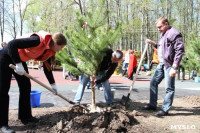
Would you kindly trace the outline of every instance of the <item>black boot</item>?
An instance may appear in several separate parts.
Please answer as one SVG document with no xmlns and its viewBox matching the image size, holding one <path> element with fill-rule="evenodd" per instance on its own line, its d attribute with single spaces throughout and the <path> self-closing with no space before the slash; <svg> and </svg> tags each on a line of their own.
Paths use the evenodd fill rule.
<svg viewBox="0 0 200 133">
<path fill-rule="evenodd" d="M 25 125 L 29 123 L 35 123 L 39 122 L 40 118 L 32 117 L 31 118 L 25 119 L 21 119 L 21 122 Z"/>
</svg>

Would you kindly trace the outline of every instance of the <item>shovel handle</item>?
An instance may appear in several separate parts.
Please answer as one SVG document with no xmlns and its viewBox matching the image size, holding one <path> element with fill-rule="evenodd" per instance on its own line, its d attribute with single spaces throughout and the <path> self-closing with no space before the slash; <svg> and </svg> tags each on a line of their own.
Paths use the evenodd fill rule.
<svg viewBox="0 0 200 133">
<path fill-rule="evenodd" d="M 56 95 L 57 95 L 71 104 L 76 104 L 63 96 L 59 94 L 56 94 L 56 92 L 48 86 L 46 85 L 40 81 L 36 79 L 27 73 L 25 71 L 24 76 L 25 76 L 34 81 L 40 85 L 47 89 Z M 15 65 L 11 64 L 8 66 L 13 69 L 15 69 Z"/>
<path fill-rule="evenodd" d="M 130 88 L 129 93 L 130 94 L 134 86 L 134 84 L 136 80 L 139 73 L 140 68 L 144 57 L 146 53 L 148 47 L 148 43 L 146 43 L 143 53 L 138 66 L 137 70 L 132 83 Z"/>
</svg>

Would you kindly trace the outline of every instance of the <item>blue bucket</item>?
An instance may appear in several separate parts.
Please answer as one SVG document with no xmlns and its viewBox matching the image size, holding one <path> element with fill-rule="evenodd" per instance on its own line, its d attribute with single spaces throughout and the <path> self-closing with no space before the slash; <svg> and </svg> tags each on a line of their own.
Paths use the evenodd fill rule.
<svg viewBox="0 0 200 133">
<path fill-rule="evenodd" d="M 149 66 L 146 64 L 143 65 L 146 70 L 149 70 Z"/>
<path fill-rule="evenodd" d="M 199 83 L 199 77 L 197 75 L 195 78 L 195 82 L 198 83 Z"/>
<path fill-rule="evenodd" d="M 31 91 L 30 95 L 31 107 L 36 107 L 40 106 L 40 103 L 41 91 Z"/>
</svg>

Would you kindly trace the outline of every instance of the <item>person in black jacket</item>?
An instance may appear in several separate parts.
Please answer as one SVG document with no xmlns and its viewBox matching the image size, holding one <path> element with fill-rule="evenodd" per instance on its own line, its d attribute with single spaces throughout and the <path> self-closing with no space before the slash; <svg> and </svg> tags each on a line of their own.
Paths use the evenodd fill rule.
<svg viewBox="0 0 200 133">
<path fill-rule="evenodd" d="M 106 102 L 106 104 L 111 105 L 112 105 L 112 97 L 110 85 L 109 80 L 108 80 L 114 72 L 118 64 L 118 61 L 122 59 L 123 57 L 123 53 L 119 50 L 114 51 L 114 53 L 112 49 L 110 49 L 106 51 L 106 55 L 103 59 L 103 60 L 100 65 L 100 69 L 99 69 L 103 74 L 97 77 L 95 82 L 95 86 L 101 83 L 104 90 L 104 95 Z M 81 80 L 74 100 L 76 104 L 80 104 L 82 97 L 84 93 L 85 88 L 90 78 L 89 76 L 85 75 L 84 74 Z"/>
<path fill-rule="evenodd" d="M 0 50 L 0 105 L 1 109 L 0 114 L 0 129 L 2 133 L 11 133 L 16 132 L 8 126 L 8 119 L 9 101 L 9 97 L 8 92 L 9 92 L 12 74 L 14 75 L 19 87 L 19 91 L 20 93 L 19 98 L 18 119 L 20 119 L 23 124 L 27 124 L 31 122 L 37 122 L 40 120 L 37 118 L 32 116 L 30 101 L 31 84 L 30 79 L 22 75 L 26 72 L 28 73 L 28 68 L 26 62 L 27 61 L 31 59 L 35 59 L 39 61 L 44 61 L 53 56 L 58 51 L 59 51 L 66 45 L 67 41 L 65 37 L 62 33 L 56 33 L 52 35 L 44 31 L 40 31 L 42 32 L 35 33 L 30 36 L 30 37 L 11 40 L 6 47 L 2 50 Z M 56 91 L 57 91 L 54 79 L 52 79 L 48 78 L 48 75 L 46 75 L 52 88 Z M 12 64 L 16 65 L 16 69 L 14 70 L 8 67 L 11 63 Z"/>
</svg>

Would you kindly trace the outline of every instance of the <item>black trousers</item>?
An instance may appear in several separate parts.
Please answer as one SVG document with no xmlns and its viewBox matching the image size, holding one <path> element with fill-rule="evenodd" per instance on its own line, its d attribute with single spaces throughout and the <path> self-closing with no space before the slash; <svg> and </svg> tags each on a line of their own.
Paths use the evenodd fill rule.
<svg viewBox="0 0 200 133">
<path fill-rule="evenodd" d="M 24 76 L 21 76 L 17 74 L 10 68 L 9 69 L 9 64 L 13 64 L 13 62 L 11 58 L 7 55 L 7 53 L 1 50 L 0 51 L 0 109 L 1 107 L 0 114 L 0 127 L 3 126 L 7 126 L 8 124 L 8 120 L 9 102 L 9 97 L 8 92 L 9 92 L 12 75 L 12 73 L 15 77 L 17 81 L 19 88 L 19 94 L 20 92 L 19 99 L 18 117 L 18 119 L 26 119 L 32 117 L 30 101 L 30 96 L 31 86 L 30 79 Z M 28 69 L 26 63 L 24 62 L 22 63 L 26 72 L 28 73 Z"/>
</svg>

